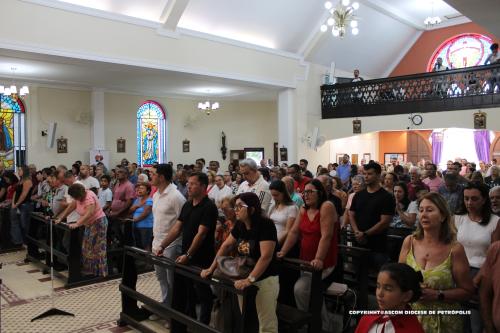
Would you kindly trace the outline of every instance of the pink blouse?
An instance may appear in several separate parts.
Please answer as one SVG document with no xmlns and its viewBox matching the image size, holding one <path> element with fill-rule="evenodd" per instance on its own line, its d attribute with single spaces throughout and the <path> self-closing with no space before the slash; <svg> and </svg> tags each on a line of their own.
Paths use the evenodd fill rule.
<svg viewBox="0 0 500 333">
<path fill-rule="evenodd" d="M 91 218 L 89 224 L 93 224 L 94 223 L 99 219 L 105 216 L 105 214 L 102 209 L 102 208 L 99 203 L 99 201 L 95 193 L 89 190 L 86 190 L 86 195 L 84 200 L 82 201 L 76 200 L 76 209 L 77 213 L 81 216 L 85 215 L 85 214 L 87 207 L 93 204 L 95 205 L 95 209 L 94 214 Z"/>
</svg>

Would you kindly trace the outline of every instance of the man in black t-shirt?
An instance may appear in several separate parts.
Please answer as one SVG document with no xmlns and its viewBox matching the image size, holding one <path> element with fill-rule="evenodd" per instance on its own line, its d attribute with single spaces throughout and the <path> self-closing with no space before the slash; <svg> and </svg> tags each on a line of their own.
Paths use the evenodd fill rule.
<svg viewBox="0 0 500 333">
<path fill-rule="evenodd" d="M 202 268 L 208 268 L 211 264 L 215 257 L 214 238 L 218 212 L 217 207 L 206 195 L 206 189 L 208 185 L 208 178 L 206 174 L 199 172 L 190 175 L 187 186 L 190 200 L 184 204 L 179 217 L 166 239 L 161 243 L 165 248 L 182 234 L 182 255 L 177 258 L 176 263 L 193 265 Z M 196 297 L 200 304 L 200 322 L 209 325 L 213 301 L 213 296 L 209 285 L 195 282 L 176 273 L 174 282 L 172 307 L 195 318 L 195 314 Z M 178 322 L 172 320 L 172 333 L 186 332 L 186 327 Z"/>
<path fill-rule="evenodd" d="M 358 243 L 362 246 L 372 250 L 372 262 L 377 270 L 387 260 L 386 249 L 386 241 L 387 231 L 395 211 L 395 202 L 391 194 L 382 188 L 380 184 L 380 179 L 381 169 L 380 165 L 374 162 L 364 165 L 364 174 L 366 189 L 357 193 L 353 198 L 349 213 L 351 225 Z"/>
</svg>

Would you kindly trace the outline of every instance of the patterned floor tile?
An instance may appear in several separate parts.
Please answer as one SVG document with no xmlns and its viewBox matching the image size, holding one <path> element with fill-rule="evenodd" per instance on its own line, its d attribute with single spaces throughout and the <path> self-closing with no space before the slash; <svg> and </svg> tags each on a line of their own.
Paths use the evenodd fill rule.
<svg viewBox="0 0 500 333">
<path fill-rule="evenodd" d="M 120 280 L 112 280 L 70 289 L 64 289 L 62 281 L 56 278 L 54 282 L 55 290 L 55 297 L 51 298 L 50 278 L 43 274 L 35 264 L 19 265 L 26 253 L 0 254 L 0 262 L 6 263 L 0 271 L 0 276 L 4 283 L 0 291 L 1 299 L 1 333 L 43 333 L 47 332 L 60 333 L 125 333 L 137 331 L 129 327 L 118 327 L 116 322 L 121 310 L 121 295 L 118 289 Z M 160 290 L 155 274 L 151 272 L 139 276 L 137 289 L 152 298 L 160 300 Z M 53 307 L 76 314 L 75 317 L 54 316 L 31 322 L 31 319 Z M 164 321 L 148 322 L 144 323 L 156 332 L 170 332 L 163 327 Z"/>
</svg>

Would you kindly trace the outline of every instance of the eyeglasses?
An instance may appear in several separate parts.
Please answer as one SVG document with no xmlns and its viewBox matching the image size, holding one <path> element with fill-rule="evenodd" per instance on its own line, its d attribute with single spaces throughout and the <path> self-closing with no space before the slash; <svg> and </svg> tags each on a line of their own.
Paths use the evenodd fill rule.
<svg viewBox="0 0 500 333">
<path fill-rule="evenodd" d="M 302 193 L 305 195 L 310 195 L 310 194 L 318 192 L 318 190 L 304 190 Z"/>
<path fill-rule="evenodd" d="M 242 209 L 243 208 L 248 208 L 248 205 L 244 204 L 240 204 L 242 205 L 235 205 L 235 206 L 234 210 L 237 211 Z"/>
</svg>

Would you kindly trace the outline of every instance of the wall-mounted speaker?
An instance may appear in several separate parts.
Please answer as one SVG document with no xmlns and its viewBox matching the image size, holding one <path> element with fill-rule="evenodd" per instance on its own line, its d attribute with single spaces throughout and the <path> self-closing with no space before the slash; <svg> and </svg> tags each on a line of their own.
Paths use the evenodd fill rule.
<svg viewBox="0 0 500 333">
<path fill-rule="evenodd" d="M 51 122 L 50 124 L 49 122 L 49 127 L 47 131 L 47 148 L 53 148 L 55 143 L 56 133 L 57 123 L 55 122 Z"/>
</svg>

